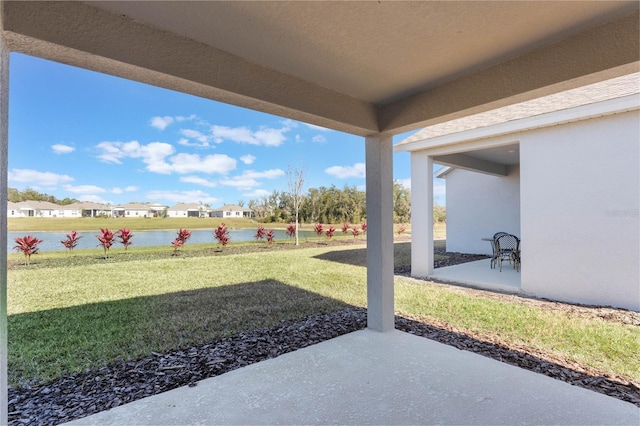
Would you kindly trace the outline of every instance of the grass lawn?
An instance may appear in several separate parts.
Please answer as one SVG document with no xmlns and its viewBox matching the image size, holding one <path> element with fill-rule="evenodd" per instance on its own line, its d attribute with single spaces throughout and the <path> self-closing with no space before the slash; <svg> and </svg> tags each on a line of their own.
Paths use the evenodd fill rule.
<svg viewBox="0 0 640 426">
<path fill-rule="evenodd" d="M 176 230 L 180 228 L 195 229 L 213 229 L 223 222 L 231 229 L 238 228 L 256 228 L 259 224 L 252 219 L 244 218 L 120 218 L 89 218 L 8 218 L 8 231 L 23 231 L 27 232 L 42 231 L 52 231 L 69 232 L 73 230 L 80 231 L 98 231 L 105 228 L 114 229 L 127 228 L 134 231 L 151 230 Z M 286 224 L 280 224 L 282 228 L 286 228 Z"/>
<path fill-rule="evenodd" d="M 222 253 L 198 247 L 173 258 L 165 249 L 115 254 L 106 260 L 100 257 L 100 251 L 89 250 L 70 254 L 46 253 L 35 255 L 31 266 L 22 266 L 20 254 L 11 254 L 8 281 L 9 378 L 11 383 L 32 379 L 48 380 L 93 366 L 103 365 L 117 358 L 135 358 L 212 340 L 247 330 L 275 325 L 284 320 L 295 320 L 311 314 L 338 310 L 348 305 L 366 306 L 366 285 L 365 250 L 362 244 L 331 246 L 314 244 L 286 251 L 275 248 Z M 551 312 L 530 306 L 473 295 L 453 287 L 396 277 L 396 312 L 413 318 L 448 324 L 462 331 L 468 330 L 486 336 L 490 341 L 506 342 L 561 357 L 612 375 L 640 381 L 640 328 L 589 318 L 575 317 L 565 312 Z M 399 244 L 398 259 L 407 259 Z"/>
</svg>

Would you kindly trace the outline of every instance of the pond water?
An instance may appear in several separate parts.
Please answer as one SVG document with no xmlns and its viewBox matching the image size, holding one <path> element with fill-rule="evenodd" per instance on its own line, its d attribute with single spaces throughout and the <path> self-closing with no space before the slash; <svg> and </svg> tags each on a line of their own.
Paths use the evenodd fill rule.
<svg viewBox="0 0 640 426">
<path fill-rule="evenodd" d="M 61 241 L 66 239 L 66 232 L 39 232 L 19 231 L 17 232 L 8 232 L 7 248 L 10 253 L 15 245 L 15 238 L 31 235 L 43 241 L 39 246 L 40 252 L 66 250 Z M 177 230 L 147 231 L 137 231 L 133 230 L 132 244 L 129 249 L 133 249 L 137 246 L 170 246 L 177 234 Z M 98 231 L 77 231 L 81 237 L 75 249 L 84 249 L 97 248 L 99 243 L 96 237 L 99 233 Z M 193 244 L 206 243 L 217 244 L 212 230 L 193 230 L 187 244 Z M 257 229 L 229 230 L 230 242 L 253 241 Z M 281 241 L 289 239 L 284 230 L 275 230 L 275 241 Z M 314 237 L 315 233 L 311 231 L 299 231 L 300 240 L 310 237 Z M 117 242 L 111 247 L 116 248 L 123 248 L 122 244 Z"/>
</svg>

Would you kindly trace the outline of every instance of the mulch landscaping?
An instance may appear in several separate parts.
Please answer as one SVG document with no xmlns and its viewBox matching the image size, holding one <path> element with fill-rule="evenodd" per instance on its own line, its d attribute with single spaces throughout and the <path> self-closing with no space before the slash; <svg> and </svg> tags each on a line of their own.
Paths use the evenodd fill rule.
<svg viewBox="0 0 640 426">
<path fill-rule="evenodd" d="M 48 383 L 26 384 L 9 389 L 9 425 L 55 425 L 83 417 L 149 396 L 183 386 L 196 386 L 198 381 L 337 337 L 366 327 L 366 309 L 351 307 L 333 313 L 312 315 L 300 321 L 283 323 L 276 327 L 249 331 L 200 346 L 195 346 L 167 353 L 153 353 L 139 360 L 119 360 L 109 365 L 70 375 Z M 533 352 L 528 348 L 506 347 L 491 336 L 467 334 L 444 323 L 427 323 L 415 318 L 396 316 L 397 329 L 530 370 L 640 406 L 640 384 L 615 377 L 608 377 L 572 362 L 556 359 L 549 354 Z M 597 316 L 605 320 L 640 326 L 640 313 L 610 308 L 571 305 L 461 287 L 460 291 L 481 292 L 483 296 L 533 304 L 543 309 L 562 310 L 585 316 Z M 444 252 L 444 247 L 435 251 L 448 256 L 437 267 L 466 262 L 487 257 Z M 399 268 L 396 273 L 407 274 L 406 270 Z"/>
</svg>

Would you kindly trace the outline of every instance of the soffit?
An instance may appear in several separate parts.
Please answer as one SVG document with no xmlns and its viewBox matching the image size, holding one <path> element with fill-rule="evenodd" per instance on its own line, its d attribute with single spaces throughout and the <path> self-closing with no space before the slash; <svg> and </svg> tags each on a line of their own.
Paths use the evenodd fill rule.
<svg viewBox="0 0 640 426">
<path fill-rule="evenodd" d="M 184 1 L 18 2 L 1 0 L 2 29 L 9 49 L 204 97 L 360 135 L 403 132 L 637 71 L 640 59 L 638 12 L 638 1 L 514 2 L 199 2 Z"/>
<path fill-rule="evenodd" d="M 91 4 L 225 51 L 248 61 L 379 106 L 431 88 L 474 71 L 488 67 L 536 48 L 562 39 L 633 9 L 629 2 L 582 1 L 578 2 L 539 1 L 455 2 L 250 2 L 198 2 L 98 1 Z"/>
</svg>

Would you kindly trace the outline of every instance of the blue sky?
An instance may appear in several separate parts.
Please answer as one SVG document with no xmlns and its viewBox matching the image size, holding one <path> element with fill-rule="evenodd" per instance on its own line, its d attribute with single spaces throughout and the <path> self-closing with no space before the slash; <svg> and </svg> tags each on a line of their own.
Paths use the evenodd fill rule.
<svg viewBox="0 0 640 426">
<path fill-rule="evenodd" d="M 287 190 L 287 169 L 306 168 L 305 188 L 335 185 L 340 188 L 347 185 L 365 189 L 364 160 L 364 138 L 279 117 L 20 54 L 12 53 L 10 60 L 9 153 L 9 186 L 22 190 L 28 187 L 58 197 L 116 204 L 131 202 L 159 202 L 172 206 L 179 202 L 203 202 L 213 207 L 261 198 L 271 192 Z M 396 153 L 394 157 L 394 178 L 410 188 L 410 157 L 408 153 Z M 436 202 L 444 204 L 443 183 L 436 183 Z M 410 132 L 394 137 L 395 144 L 408 136 Z"/>
</svg>

